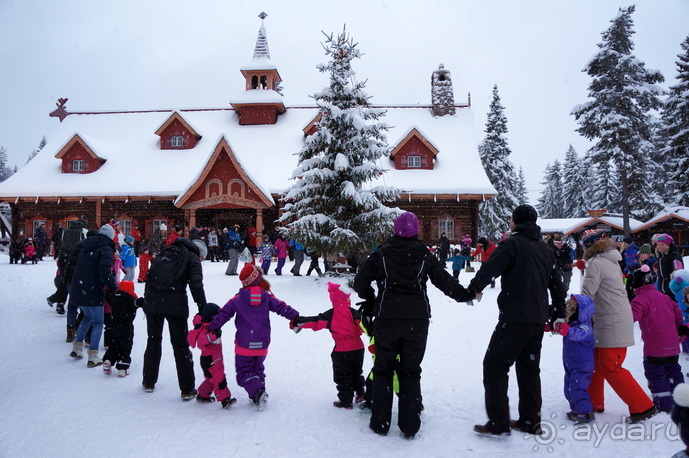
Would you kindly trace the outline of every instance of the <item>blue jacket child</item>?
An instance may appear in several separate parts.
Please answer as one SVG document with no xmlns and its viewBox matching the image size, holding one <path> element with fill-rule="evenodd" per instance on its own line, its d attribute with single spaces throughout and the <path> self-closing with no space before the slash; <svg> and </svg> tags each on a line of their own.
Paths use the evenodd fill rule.
<svg viewBox="0 0 689 458">
<path fill-rule="evenodd" d="M 566 302 L 566 323 L 556 323 L 554 331 L 560 333 L 563 337 L 563 363 L 565 371 L 564 384 L 564 394 L 570 406 L 571 411 L 567 413 L 567 418 L 577 424 L 591 423 L 594 419 L 593 406 L 588 391 L 594 369 L 594 351 L 595 341 L 591 319 L 595 311 L 595 306 L 592 298 L 582 294 L 574 294 Z"/>
<path fill-rule="evenodd" d="M 447 258 L 447 261 L 451 261 L 452 265 L 453 277 L 457 279 L 459 276 L 460 271 L 464 268 L 465 262 L 470 260 L 470 257 L 460 253 L 460 249 L 455 249 L 453 256 Z"/>
</svg>

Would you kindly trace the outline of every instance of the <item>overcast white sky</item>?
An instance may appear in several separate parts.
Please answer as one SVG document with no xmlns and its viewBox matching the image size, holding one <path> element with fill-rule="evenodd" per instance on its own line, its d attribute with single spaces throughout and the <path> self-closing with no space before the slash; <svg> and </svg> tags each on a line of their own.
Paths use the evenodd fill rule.
<svg viewBox="0 0 689 458">
<path fill-rule="evenodd" d="M 452 72 L 456 102 L 465 102 L 470 91 L 477 142 L 481 141 L 493 85 L 497 83 L 508 120 L 508 138 L 514 164 L 524 168 L 529 189 L 539 189 L 546 163 L 563 157 L 570 142 L 582 155 L 589 144 L 575 132 L 577 125 L 570 113 L 573 106 L 585 101 L 590 78 L 581 70 L 597 51 L 596 45 L 620 7 L 633 2 L 616 0 L 579 0 L 572 2 L 545 0 L 350 0 L 343 2 L 324 0 L 202 0 L 194 2 L 175 0 L 60 0 L 0 0 L 0 110 L 0 145 L 7 149 L 10 167 L 23 165 L 44 134 L 49 140 L 60 121 L 48 117 L 59 97 L 69 97 L 68 110 L 77 111 L 227 107 L 230 99 L 243 90 L 243 79 L 238 68 L 251 60 L 262 11 L 267 11 L 266 27 L 272 60 L 282 75 L 286 106 L 313 103 L 309 96 L 326 86 L 328 79 L 317 71 L 316 64 L 328 61 L 321 46 L 324 32 L 340 32 L 344 23 L 365 56 L 353 64 L 359 80 L 368 79 L 367 90 L 374 104 L 429 104 L 431 74 L 441 62 Z M 637 0 L 634 14 L 636 54 L 650 68 L 660 70 L 666 77 L 665 87 L 675 84 L 675 60 L 689 31 L 689 0 Z"/>
</svg>

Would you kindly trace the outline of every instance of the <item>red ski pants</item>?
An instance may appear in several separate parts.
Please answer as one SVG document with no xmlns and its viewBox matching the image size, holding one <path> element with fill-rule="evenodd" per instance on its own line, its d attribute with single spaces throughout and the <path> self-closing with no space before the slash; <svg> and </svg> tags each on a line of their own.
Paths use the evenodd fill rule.
<svg viewBox="0 0 689 458">
<path fill-rule="evenodd" d="M 623 368 L 622 365 L 626 357 L 627 348 L 594 348 L 595 368 L 588 391 L 595 410 L 604 410 L 604 380 L 608 383 L 615 392 L 628 406 L 630 414 L 641 413 L 653 407 L 653 402 L 637 382 L 629 371 Z"/>
</svg>

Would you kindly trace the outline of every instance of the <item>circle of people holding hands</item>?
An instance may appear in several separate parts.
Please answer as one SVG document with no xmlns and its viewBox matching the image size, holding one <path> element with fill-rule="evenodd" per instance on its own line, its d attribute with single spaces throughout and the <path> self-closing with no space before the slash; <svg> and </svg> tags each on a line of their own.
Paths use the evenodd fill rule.
<svg viewBox="0 0 689 458">
<path fill-rule="evenodd" d="M 146 315 L 147 343 L 143 361 L 142 389 L 154 393 L 158 379 L 164 325 L 167 321 L 182 399 L 208 403 L 217 402 L 225 409 L 236 403 L 226 381 L 222 344 L 223 325 L 233 319 L 236 382 L 260 411 L 266 405 L 265 361 L 271 339 L 270 312 L 283 316 L 294 331 L 329 329 L 335 343 L 331 356 L 337 399 L 332 405 L 348 410 L 358 406 L 371 412 L 369 427 L 376 434 L 387 435 L 391 426 L 393 397 L 398 399 L 397 425 L 404 438 L 413 439 L 420 429 L 423 406 L 420 381 L 431 313 L 426 290 L 428 281 L 450 298 L 471 305 L 480 300 L 484 289 L 500 278 L 499 316 L 482 363 L 487 422 L 473 426 L 477 434 L 493 437 L 507 436 L 513 431 L 541 435 L 541 409 L 540 354 L 545 331 L 563 336 L 564 394 L 569 407 L 566 417 L 578 426 L 590 424 L 605 410 L 604 383 L 608 384 L 628 407 L 628 423 L 642 422 L 660 411 L 671 413 L 673 420 L 681 425 L 682 439 L 689 444 L 689 392 L 678 361 L 680 348 L 689 353 L 689 307 L 689 272 L 683 268 L 682 258 L 670 234 L 656 234 L 650 244 L 638 247 L 630 236 L 616 243 L 604 230 L 585 231 L 581 240 L 584 255 L 575 261 L 574 251 L 557 232 L 546 243 L 537 224 L 537 210 L 522 204 L 513 211 L 509 231 L 497 245 L 482 237 L 472 254 L 468 236 L 462 237 L 462 247 L 453 251 L 440 237 L 437 256 L 418 239 L 419 223 L 413 212 L 403 212 L 394 220 L 394 235 L 359 263 L 352 287 L 359 298 L 358 302 L 338 284 L 329 281 L 327 288 L 332 307 L 315 316 L 305 316 L 275 296 L 264 276 L 274 255 L 279 259 L 275 273 L 281 275 L 290 242 L 280 236 L 273 245 L 266 235 L 260 245 L 251 227 L 244 244 L 234 228 L 226 238 L 229 242 L 227 275 L 238 275 L 242 287 L 222 308 L 206 300 L 203 284 L 202 260 L 219 258 L 219 242 L 209 233 L 206 243 L 193 233 L 187 240 L 175 226 L 163 247 L 153 238 L 141 253 L 139 281 L 146 282 L 143 298 L 134 293 L 134 269 L 137 250 L 133 236 L 126 236 L 119 251 L 117 224 L 107 224 L 59 250 L 57 290 L 47 303 L 67 304 L 67 342 L 72 342 L 71 358 L 81 359 L 87 346 L 87 367 L 101 366 L 105 374 L 129 375 L 135 316 L 140 307 Z M 643 365 L 651 397 L 624 366 L 627 348 L 634 345 L 634 321 L 639 322 L 643 346 Z M 510 368 L 515 364 L 519 390 L 518 418 L 511 418 L 507 396 Z M 191 348 L 199 348 L 204 381 L 196 387 Z M 466 289 L 457 281 L 461 270 L 473 271 L 472 258 L 482 262 Z M 582 271 L 581 294 L 567 294 L 574 267 Z M 197 307 L 192 330 L 188 330 L 189 304 L 187 286 Z M 365 378 L 362 369 L 366 347 L 373 355 L 373 368 Z M 297 255 L 303 263 L 303 246 L 299 247 L 292 273 L 298 275 Z M 106 353 L 100 359 L 99 348 L 104 326 Z M 452 261 L 452 275 L 447 271 L 445 261 Z M 144 259 L 154 249 L 157 256 Z"/>
</svg>

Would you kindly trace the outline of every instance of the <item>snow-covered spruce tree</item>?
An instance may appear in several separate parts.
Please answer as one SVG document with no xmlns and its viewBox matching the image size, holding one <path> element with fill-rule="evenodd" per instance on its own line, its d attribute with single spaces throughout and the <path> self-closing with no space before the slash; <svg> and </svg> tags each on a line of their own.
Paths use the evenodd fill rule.
<svg viewBox="0 0 689 458">
<path fill-rule="evenodd" d="M 620 196 L 619 192 L 617 174 L 609 162 L 603 162 L 596 164 L 588 161 L 591 172 L 591 182 L 588 188 L 590 192 L 588 206 L 590 210 L 599 210 L 606 209 L 610 212 L 615 213 L 619 211 L 619 204 Z"/>
<path fill-rule="evenodd" d="M 689 155 L 689 35 L 681 45 L 683 53 L 678 55 L 676 80 L 678 80 L 678 84 L 671 86 L 669 96 L 665 103 L 663 111 L 663 118 L 666 129 L 665 135 L 667 142 L 663 149 L 663 153 L 667 158 L 667 177 L 673 193 L 674 201 L 682 206 L 689 206 Z"/>
<path fill-rule="evenodd" d="M 544 175 L 544 181 L 541 182 L 545 187 L 537 205 L 539 216 L 543 218 L 564 218 L 565 216 L 563 205 L 563 201 L 562 174 L 560 162 L 556 160 L 552 165 L 547 164 Z"/>
<path fill-rule="evenodd" d="M 479 234 L 494 238 L 498 238 L 503 233 L 509 230 L 509 223 L 512 211 L 519 205 L 516 189 L 518 181 L 514 166 L 509 159 L 511 152 L 508 145 L 506 136 L 507 130 L 507 121 L 498 92 L 498 87 L 494 84 L 493 93 L 493 98 L 490 105 L 485 130 L 486 136 L 478 148 L 480 158 L 486 174 L 497 193 L 495 197 L 481 203 L 479 207 Z"/>
<path fill-rule="evenodd" d="M 12 175 L 11 170 L 7 165 L 7 161 L 8 159 L 6 149 L 2 146 L 0 146 L 0 182 L 4 181 Z"/>
<path fill-rule="evenodd" d="M 517 199 L 520 205 L 523 204 L 528 204 L 529 199 L 528 198 L 528 191 L 526 183 L 525 175 L 521 166 L 518 173 L 518 181 L 516 189 L 517 189 L 516 194 Z"/>
<path fill-rule="evenodd" d="M 385 186 L 373 186 L 373 182 L 381 178 L 385 171 L 378 159 L 388 156 L 389 150 L 384 133 L 388 128 L 380 119 L 386 111 L 371 108 L 364 90 L 365 82 L 357 82 L 351 64 L 352 60 L 362 56 L 356 44 L 344 30 L 340 35 L 327 34 L 323 46 L 331 60 L 318 66 L 319 70 L 330 75 L 330 86 L 313 96 L 320 110 L 321 118 L 317 123 L 317 132 L 307 138 L 299 154 L 298 165 L 293 174 L 295 182 L 282 198 L 286 202 L 280 222 L 287 223 L 291 235 L 309 248 L 323 254 L 342 253 L 350 255 L 381 241 L 393 234 L 393 219 L 400 213 L 399 209 L 385 207 L 382 202 L 392 202 L 398 195 L 396 188 Z"/>
<path fill-rule="evenodd" d="M 629 235 L 630 195 L 629 171 L 633 167 L 643 168 L 649 150 L 652 146 L 652 135 L 647 116 L 650 110 L 659 108 L 661 104 L 659 97 L 664 92 L 658 84 L 664 80 L 660 71 L 645 69 L 645 64 L 632 54 L 634 47 L 631 37 L 634 32 L 631 16 L 635 9 L 634 5 L 620 9 L 618 15 L 611 21 L 611 25 L 602 35 L 602 42 L 597 45 L 600 49 L 583 70 L 593 78 L 588 88 L 589 101 L 574 108 L 572 112 L 580 126 L 577 131 L 585 137 L 597 141 L 590 150 L 592 161 L 598 164 L 609 161 L 615 165 L 620 177 L 620 197 L 625 233 Z"/>
<path fill-rule="evenodd" d="M 590 184 L 587 180 L 587 169 L 572 145 L 570 144 L 566 153 L 562 174 L 562 186 L 564 210 L 564 217 L 569 218 L 576 218 L 585 217 L 587 208 L 585 195 L 590 190 Z"/>
</svg>

